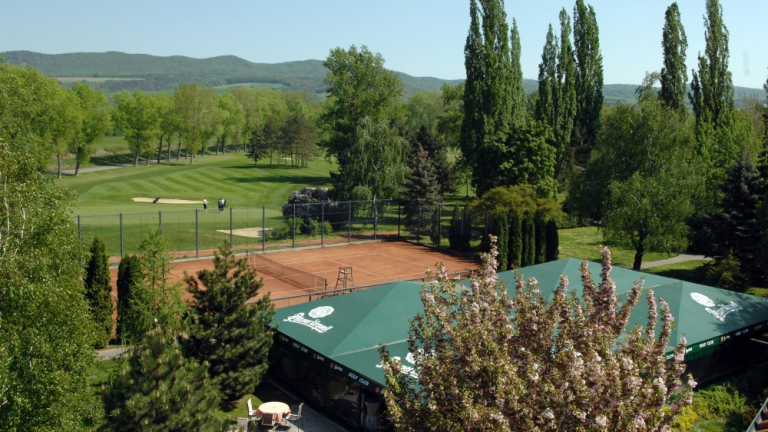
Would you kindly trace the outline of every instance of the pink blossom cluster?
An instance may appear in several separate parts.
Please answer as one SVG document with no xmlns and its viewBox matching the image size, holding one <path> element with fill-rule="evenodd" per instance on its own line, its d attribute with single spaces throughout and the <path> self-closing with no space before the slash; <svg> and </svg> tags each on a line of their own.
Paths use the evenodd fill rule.
<svg viewBox="0 0 768 432">
<path fill-rule="evenodd" d="M 409 337 L 410 352 L 414 353 L 416 378 L 398 373 L 401 365 L 390 357 L 385 345 L 380 348 L 388 389 L 386 396 L 388 415 L 398 431 L 438 430 L 443 431 L 666 431 L 673 418 L 691 401 L 693 380 L 683 384 L 685 341 L 683 337 L 669 360 L 665 355 L 673 327 L 673 319 L 668 305 L 649 290 L 646 294 L 649 308 L 647 325 L 626 329 L 630 313 L 641 297 L 642 281 L 636 282 L 627 299 L 622 302 L 616 296 L 616 287 L 610 276 L 612 266 L 609 249 L 602 248 L 603 261 L 600 285 L 594 282 L 585 261 L 581 268 L 583 292 L 580 297 L 568 290 L 569 280 L 563 275 L 551 300 L 546 300 L 539 292 L 536 279 L 525 281 L 519 276 L 510 294 L 496 275 L 496 239 L 492 238 L 492 251 L 483 255 L 483 271 L 470 281 L 469 289 L 463 289 L 450 279 L 443 264 L 437 264 L 437 284 L 426 284 L 421 292 L 425 311 L 412 319 Z"/>
</svg>

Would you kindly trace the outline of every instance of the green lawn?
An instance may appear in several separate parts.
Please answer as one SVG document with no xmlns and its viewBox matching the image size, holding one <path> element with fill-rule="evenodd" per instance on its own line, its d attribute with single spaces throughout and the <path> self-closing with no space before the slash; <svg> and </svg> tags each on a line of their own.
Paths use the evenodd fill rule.
<svg viewBox="0 0 768 432">
<path fill-rule="evenodd" d="M 709 262 L 705 260 L 693 260 L 684 262 L 666 265 L 643 270 L 645 272 L 695 283 L 704 284 L 704 269 L 702 266 Z"/>
<path fill-rule="evenodd" d="M 254 207 L 264 205 L 276 205 L 284 203 L 292 191 L 305 187 L 331 186 L 330 173 L 336 166 L 322 159 L 311 161 L 308 168 L 285 168 L 274 166 L 270 168 L 268 161 L 259 163 L 257 168 L 242 152 L 216 156 L 196 157 L 192 166 L 188 160 L 173 161 L 148 166 L 142 165 L 88 173 L 81 173 L 79 177 L 68 176 L 56 181 L 59 186 L 77 193 L 77 206 L 73 214 L 88 215 L 189 210 L 203 206 L 138 203 L 131 202 L 133 197 L 159 197 L 201 201 L 205 196 L 213 205 L 219 197 L 224 197 L 230 207 Z"/>
<path fill-rule="evenodd" d="M 634 260 L 635 250 L 625 245 L 620 245 L 607 243 L 603 238 L 602 233 L 595 227 L 585 227 L 559 230 L 560 258 L 568 258 L 587 259 L 593 261 L 601 261 L 601 257 L 599 245 L 605 245 L 609 247 L 614 265 L 625 266 L 631 266 Z M 678 254 L 672 254 L 668 255 L 664 253 L 652 252 L 644 254 L 643 262 L 654 261 L 676 256 Z"/>
</svg>

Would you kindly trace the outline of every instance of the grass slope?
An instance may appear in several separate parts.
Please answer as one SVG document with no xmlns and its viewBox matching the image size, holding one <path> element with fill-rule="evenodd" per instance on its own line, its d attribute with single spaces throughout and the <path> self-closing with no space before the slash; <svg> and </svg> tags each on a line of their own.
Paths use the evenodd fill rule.
<svg viewBox="0 0 768 432">
<path fill-rule="evenodd" d="M 216 156 L 196 157 L 193 165 L 189 165 L 189 160 L 172 161 L 146 166 L 119 168 L 100 172 L 81 173 L 79 177 L 68 176 L 56 181 L 60 186 L 76 193 L 77 199 L 75 214 L 86 215 L 188 210 L 202 206 L 137 203 L 132 202 L 132 197 L 162 197 L 201 201 L 206 196 L 212 206 L 219 197 L 224 197 L 230 207 L 252 207 L 264 205 L 278 205 L 284 203 L 290 193 L 303 187 L 327 187 L 331 185 L 329 174 L 336 166 L 320 158 L 310 162 L 308 168 L 285 168 L 274 166 L 270 168 L 268 161 L 259 163 L 257 168 L 242 152 Z"/>
<path fill-rule="evenodd" d="M 615 244 L 608 243 L 604 240 L 600 231 L 594 227 L 587 227 L 583 228 L 564 229 L 559 231 L 560 251 L 560 258 L 566 258 L 568 257 L 601 262 L 600 245 L 605 245 L 609 247 L 614 265 L 625 266 L 629 266 L 633 265 L 635 250 L 625 245 Z M 644 257 L 643 262 L 649 262 L 668 258 L 678 255 L 653 252 L 648 252 Z"/>
</svg>

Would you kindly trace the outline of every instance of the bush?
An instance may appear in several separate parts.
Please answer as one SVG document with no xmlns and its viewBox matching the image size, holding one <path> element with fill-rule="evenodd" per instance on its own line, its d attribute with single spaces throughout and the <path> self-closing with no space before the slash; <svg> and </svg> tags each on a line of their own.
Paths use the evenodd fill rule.
<svg viewBox="0 0 768 432">
<path fill-rule="evenodd" d="M 331 222 L 327 221 L 324 221 L 323 228 L 324 235 L 325 234 L 330 234 L 334 232 Z"/>
<path fill-rule="evenodd" d="M 301 229 L 300 228 L 301 233 L 313 236 L 320 235 L 320 225 L 318 221 L 311 218 L 310 220 L 302 222 Z"/>
<path fill-rule="evenodd" d="M 283 240 L 289 238 L 291 238 L 292 226 L 283 226 L 281 227 L 275 228 L 272 233 L 272 237 L 276 240 Z"/>
</svg>

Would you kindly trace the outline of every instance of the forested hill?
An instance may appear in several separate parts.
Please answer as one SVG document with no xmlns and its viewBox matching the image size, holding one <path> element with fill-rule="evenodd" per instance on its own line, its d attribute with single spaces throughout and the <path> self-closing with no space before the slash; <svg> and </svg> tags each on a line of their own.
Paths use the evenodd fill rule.
<svg viewBox="0 0 768 432">
<path fill-rule="evenodd" d="M 272 64 L 251 62 L 232 55 L 200 59 L 182 56 L 161 57 L 143 54 L 130 54 L 118 52 L 91 53 L 44 54 L 27 51 L 11 51 L 0 54 L 8 63 L 29 65 L 38 69 L 49 76 L 86 79 L 93 87 L 102 88 L 109 93 L 124 90 L 141 89 L 147 91 L 171 90 L 181 83 L 199 82 L 211 86 L 223 86 L 250 83 L 271 87 L 283 87 L 293 90 L 300 90 L 319 95 L 325 92 L 327 87 L 323 81 L 327 71 L 320 60 L 307 60 Z M 404 84 L 407 96 L 423 91 L 439 90 L 443 83 L 458 84 L 464 80 L 448 80 L 430 77 L 416 77 L 397 71 Z M 621 101 L 634 102 L 634 92 L 637 86 L 626 84 L 604 85 L 605 102 L 613 103 Z M 765 98 L 765 92 L 761 89 L 734 87 L 737 99 L 743 94 Z M 529 94 L 537 89 L 537 81 L 525 78 L 524 87 Z"/>
<path fill-rule="evenodd" d="M 180 83 L 197 82 L 213 86 L 219 86 L 243 83 L 257 83 L 282 85 L 294 90 L 301 90 L 313 93 L 324 93 L 327 87 L 323 81 L 327 71 L 320 60 L 308 60 L 271 64 L 250 62 L 235 56 L 222 56 L 204 59 L 198 59 L 182 56 L 161 57 L 143 54 L 129 54 L 118 52 L 94 53 L 43 54 L 26 51 L 13 51 L 0 54 L 6 57 L 9 63 L 24 64 L 37 68 L 47 75 L 57 77 L 86 78 L 94 86 L 103 88 L 109 92 L 138 89 L 150 91 L 171 89 Z M 447 80 L 429 77 L 414 77 L 397 71 L 405 85 L 408 96 L 421 91 L 439 90 L 444 82 L 456 84 L 462 80 Z M 118 78 L 121 80 L 111 80 L 107 78 Z"/>
</svg>

